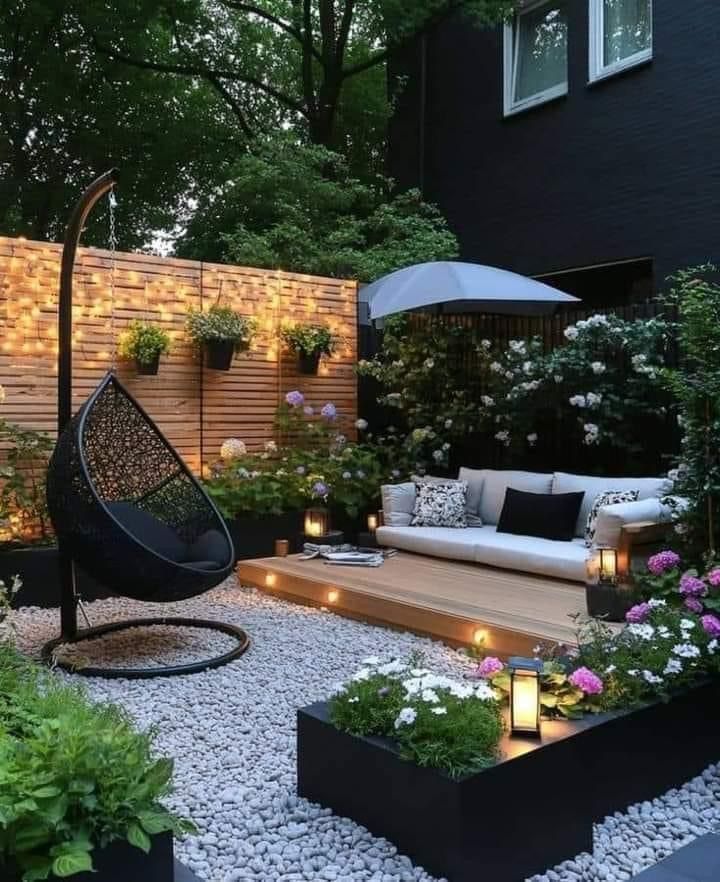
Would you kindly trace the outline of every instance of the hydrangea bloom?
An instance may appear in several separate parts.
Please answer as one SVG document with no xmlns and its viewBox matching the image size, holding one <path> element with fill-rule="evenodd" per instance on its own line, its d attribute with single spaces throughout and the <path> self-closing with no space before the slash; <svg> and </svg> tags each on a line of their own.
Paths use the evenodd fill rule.
<svg viewBox="0 0 720 882">
<path fill-rule="evenodd" d="M 720 587 L 720 568 L 716 568 L 710 571 L 709 571 L 706 577 L 708 582 L 711 586 L 715 588 Z"/>
<path fill-rule="evenodd" d="M 684 604 L 685 608 L 692 612 L 696 614 L 701 614 L 704 609 L 703 603 L 695 597 L 689 597 L 691 596 L 685 598 Z"/>
<path fill-rule="evenodd" d="M 358 418 L 355 422 L 355 427 L 360 431 L 365 431 L 368 427 L 368 421 L 362 418 Z"/>
<path fill-rule="evenodd" d="M 399 729 L 404 725 L 411 725 L 415 722 L 417 715 L 416 711 L 410 707 L 405 707 L 400 712 L 394 723 L 395 729 Z"/>
<path fill-rule="evenodd" d="M 480 677 L 487 679 L 492 677 L 504 669 L 504 664 L 496 657 L 488 656 L 483 659 L 478 666 L 475 673 Z"/>
<path fill-rule="evenodd" d="M 574 686 L 582 690 L 585 694 L 592 695 L 602 693 L 604 687 L 603 682 L 600 677 L 588 668 L 583 666 L 573 671 L 568 678 L 570 683 Z"/>
<path fill-rule="evenodd" d="M 707 592 L 707 585 L 703 580 L 690 573 L 685 573 L 680 580 L 679 590 L 682 595 L 692 597 L 703 597 Z"/>
<path fill-rule="evenodd" d="M 298 390 L 294 390 L 287 393 L 285 397 L 286 402 L 289 406 L 294 407 L 298 407 L 304 404 L 304 397 L 302 393 Z"/>
<path fill-rule="evenodd" d="M 245 443 L 241 440 L 236 438 L 228 438 L 222 445 L 220 449 L 220 456 L 223 461 L 228 462 L 241 457 L 245 455 L 247 451 Z"/>
<path fill-rule="evenodd" d="M 644 602 L 631 607 L 626 614 L 625 618 L 628 623 L 640 624 L 646 621 L 651 611 L 650 603 Z"/>
<path fill-rule="evenodd" d="M 314 497 L 326 497 L 329 493 L 329 487 L 324 481 L 318 481 L 313 484 L 312 489 L 312 493 Z"/>
<path fill-rule="evenodd" d="M 308 405 L 304 406 L 303 411 L 306 416 L 313 416 L 314 414 L 314 409 L 311 405 Z"/>
<path fill-rule="evenodd" d="M 701 620 L 702 626 L 705 632 L 710 636 L 714 638 L 720 637 L 720 619 L 714 615 L 709 614 L 703 616 Z"/>
<path fill-rule="evenodd" d="M 650 573 L 654 575 L 659 575 L 671 569 L 678 567 L 680 562 L 680 557 L 674 552 L 670 550 L 665 550 L 653 555 L 647 560 L 647 568 Z"/>
<path fill-rule="evenodd" d="M 321 414 L 323 418 L 328 420 L 332 420 L 336 419 L 337 415 L 337 410 L 335 406 L 332 402 L 327 402 L 321 410 Z"/>
</svg>

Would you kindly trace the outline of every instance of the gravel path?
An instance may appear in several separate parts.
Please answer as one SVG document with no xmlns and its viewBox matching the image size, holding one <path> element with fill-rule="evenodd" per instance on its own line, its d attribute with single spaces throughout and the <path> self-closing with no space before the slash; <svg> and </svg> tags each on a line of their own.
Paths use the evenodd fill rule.
<svg viewBox="0 0 720 882">
<path fill-rule="evenodd" d="M 427 639 L 362 624 L 315 609 L 287 603 L 251 590 L 241 589 L 232 581 L 198 599 L 167 605 L 140 604 L 126 599 L 99 601 L 88 608 L 93 623 L 134 616 L 183 615 L 228 621 L 246 629 L 253 642 L 248 652 L 230 666 L 188 677 L 140 681 L 84 680 L 94 697 L 123 704 L 141 726 L 159 726 L 158 748 L 176 758 L 176 792 L 171 799 L 173 809 L 194 819 L 200 833 L 177 846 L 177 855 L 207 882 L 333 882 L 436 882 L 421 868 L 415 867 L 386 840 L 375 838 L 363 828 L 295 795 L 295 711 L 299 706 L 327 697 L 330 687 L 355 671 L 364 657 L 375 654 L 406 656 L 413 651 L 423 652 L 428 668 L 460 676 L 466 664 L 454 651 Z M 595 855 L 582 855 L 532 880 L 536 882 L 623 882 L 703 832 L 720 827 L 720 767 L 711 767 L 699 778 L 653 802 L 631 807 L 627 813 L 609 818 L 596 829 Z M 111 649 L 128 664 L 142 657 L 147 664 L 189 661 L 204 652 L 217 653 L 225 638 L 194 629 L 187 644 L 160 626 L 142 647 L 135 631 L 123 632 L 83 653 L 97 662 Z M 18 613 L 19 645 L 33 653 L 58 630 L 58 611 L 27 609 Z"/>
</svg>

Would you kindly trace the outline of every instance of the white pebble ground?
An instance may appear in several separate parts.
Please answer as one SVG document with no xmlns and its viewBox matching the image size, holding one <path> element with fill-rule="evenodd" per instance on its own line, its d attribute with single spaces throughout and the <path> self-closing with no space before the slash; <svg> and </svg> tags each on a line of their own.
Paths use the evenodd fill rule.
<svg viewBox="0 0 720 882">
<path fill-rule="evenodd" d="M 140 616 L 179 615 L 220 620 L 244 627 L 253 642 L 247 653 L 229 666 L 188 677 L 132 681 L 93 679 L 84 681 L 94 698 L 122 703 L 142 727 L 158 726 L 158 748 L 176 760 L 176 792 L 170 800 L 173 810 L 193 819 L 200 833 L 177 845 L 177 855 L 206 882 L 327 882 L 433 882 L 434 878 L 404 856 L 388 841 L 374 837 L 361 826 L 297 797 L 295 771 L 295 709 L 327 696 L 332 686 L 352 674 L 364 657 L 375 654 L 405 657 L 413 651 L 422 651 L 429 668 L 461 676 L 466 664 L 453 650 L 417 636 L 366 625 L 319 610 L 288 603 L 239 587 L 232 581 L 197 599 L 169 605 L 141 604 L 124 598 L 101 601 L 88 605 L 93 623 Z M 702 833 L 720 827 L 720 768 L 714 766 L 681 789 L 612 817 L 596 828 L 594 855 L 582 854 L 532 880 L 536 882 L 623 882 Z M 186 644 L 168 629 L 156 628 L 150 642 L 140 641 L 137 631 L 122 633 L 84 653 L 98 663 L 111 648 L 116 656 L 105 663 L 146 664 L 177 663 L 226 648 L 226 638 L 193 629 Z M 19 645 L 33 654 L 58 631 L 57 610 L 24 609 L 18 615 Z M 538 810 L 542 812 L 542 794 L 535 794 Z"/>
</svg>

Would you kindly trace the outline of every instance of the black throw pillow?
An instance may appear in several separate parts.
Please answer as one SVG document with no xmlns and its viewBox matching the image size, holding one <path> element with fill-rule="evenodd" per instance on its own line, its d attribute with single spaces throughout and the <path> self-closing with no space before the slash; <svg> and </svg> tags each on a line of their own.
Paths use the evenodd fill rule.
<svg viewBox="0 0 720 882">
<path fill-rule="evenodd" d="M 522 491 L 507 487 L 504 503 L 497 528 L 497 533 L 507 533 L 568 542 L 574 538 L 575 527 L 585 492 L 578 492 L 555 494 L 542 494 Z"/>
</svg>

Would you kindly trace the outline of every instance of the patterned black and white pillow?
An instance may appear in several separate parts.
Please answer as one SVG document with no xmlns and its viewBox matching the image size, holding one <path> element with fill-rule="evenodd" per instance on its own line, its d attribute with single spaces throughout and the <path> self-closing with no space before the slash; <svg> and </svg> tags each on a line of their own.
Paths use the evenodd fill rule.
<svg viewBox="0 0 720 882">
<path fill-rule="evenodd" d="M 639 496 L 639 490 L 608 490 L 597 495 L 591 507 L 585 529 L 585 543 L 589 548 L 593 545 L 595 537 L 598 517 L 600 510 L 603 506 L 637 501 Z"/>
<path fill-rule="evenodd" d="M 424 482 L 417 484 L 417 490 L 414 513 L 411 526 L 429 526 L 462 528 L 466 527 L 466 518 L 465 513 L 468 482 L 454 480 L 446 483 L 434 482 Z"/>
</svg>

